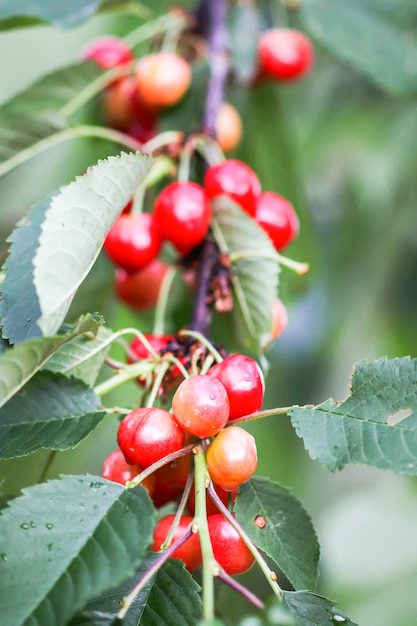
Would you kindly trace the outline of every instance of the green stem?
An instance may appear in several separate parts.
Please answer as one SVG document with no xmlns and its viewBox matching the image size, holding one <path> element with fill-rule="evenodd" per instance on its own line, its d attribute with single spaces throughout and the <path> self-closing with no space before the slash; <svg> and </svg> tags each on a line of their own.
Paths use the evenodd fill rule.
<svg viewBox="0 0 417 626">
<path fill-rule="evenodd" d="M 274 409 L 268 409 L 263 411 L 259 411 L 236 419 L 231 422 L 230 421 L 230 425 L 234 425 L 256 420 L 276 415 L 282 415 L 287 414 L 291 409 L 296 408 L 296 404 L 295 406 L 272 408 Z"/>
<path fill-rule="evenodd" d="M 194 474 L 191 468 L 188 477 L 175 515 L 172 526 L 162 547 L 160 548 L 164 549 L 170 546 L 176 529 L 185 510 L 193 482 Z"/>
<path fill-rule="evenodd" d="M 300 276 L 304 275 L 309 272 L 309 267 L 308 263 L 295 261 L 276 252 L 272 252 L 270 253 L 259 250 L 244 250 L 242 251 L 236 251 L 229 254 L 229 258 L 232 263 L 234 263 L 240 260 L 249 259 L 267 259 L 275 261 L 293 271 Z"/>
<path fill-rule="evenodd" d="M 159 17 L 140 26 L 132 31 L 124 38 L 124 42 L 131 48 L 135 47 L 139 44 L 149 39 L 162 32 L 167 31 L 172 29 L 175 30 L 184 28 L 186 24 L 186 19 L 181 15 L 174 12 L 170 12 Z"/>
<path fill-rule="evenodd" d="M 188 336 L 192 337 L 196 339 L 207 348 L 207 349 L 213 356 L 217 363 L 223 361 L 223 357 L 221 355 L 205 336 L 199 332 L 187 329 L 184 329 L 179 332 L 179 336 Z"/>
<path fill-rule="evenodd" d="M 38 480 L 38 484 L 41 483 L 45 482 L 48 473 L 57 454 L 57 450 L 52 450 L 51 452 L 50 450 L 44 467 Z"/>
<path fill-rule="evenodd" d="M 295 272 L 297 275 L 302 276 L 309 272 L 309 267 L 308 263 L 298 262 L 291 259 L 280 254 L 278 254 L 278 262 L 282 265 Z"/>
<path fill-rule="evenodd" d="M 166 361 L 161 363 L 158 370 L 149 395 L 146 402 L 146 407 L 153 407 L 163 380 L 170 366 L 170 363 Z"/>
<path fill-rule="evenodd" d="M 178 358 L 171 354 L 167 353 L 167 354 L 163 355 L 162 360 L 171 363 L 169 364 L 174 364 L 180 371 L 184 379 L 188 378 L 190 375 L 186 368 L 185 368 L 183 364 Z"/>
<path fill-rule="evenodd" d="M 170 131 L 166 131 L 157 135 L 142 145 L 141 151 L 145 154 L 151 154 L 157 150 L 172 144 L 181 143 L 185 135 L 180 131 L 176 131 L 172 130 Z"/>
<path fill-rule="evenodd" d="M 86 137 L 105 139 L 124 146 L 130 150 L 135 151 L 139 151 L 142 145 L 127 134 L 108 128 L 98 126 L 86 125 L 81 125 L 59 131 L 41 140 L 27 148 L 21 151 L 0 165 L 0 177 L 3 176 L 35 156 L 47 150 L 60 144 L 74 139 Z"/>
<path fill-rule="evenodd" d="M 208 622 L 214 619 L 214 576 L 218 574 L 220 570 L 214 556 L 208 528 L 206 504 L 206 487 L 209 480 L 209 476 L 202 447 L 200 446 L 195 456 L 195 514 L 194 521 L 197 525 L 199 534 L 202 556 L 202 571 L 203 593 L 203 613 L 204 619 Z"/>
<path fill-rule="evenodd" d="M 120 372 L 99 384 L 94 389 L 94 393 L 98 396 L 103 396 L 109 393 L 121 385 L 139 376 L 152 372 L 155 368 L 156 364 L 147 360 L 142 360 L 138 362 L 127 366 Z"/>
<path fill-rule="evenodd" d="M 153 330 L 153 334 L 157 336 L 163 335 L 164 331 L 164 322 L 169 296 L 173 282 L 177 273 L 177 269 L 175 267 L 171 267 L 166 273 L 164 277 L 161 285 L 157 304 L 155 312 Z"/>
</svg>

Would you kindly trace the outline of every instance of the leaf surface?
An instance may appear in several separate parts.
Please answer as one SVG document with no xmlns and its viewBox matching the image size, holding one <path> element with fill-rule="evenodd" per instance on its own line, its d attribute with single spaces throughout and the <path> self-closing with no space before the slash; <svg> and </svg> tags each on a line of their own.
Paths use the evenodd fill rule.
<svg viewBox="0 0 417 626">
<path fill-rule="evenodd" d="M 37 339 L 22 343 L 1 353 L 0 356 L 0 407 L 4 405 L 47 361 L 61 346 L 75 337 L 87 333 L 96 333 L 100 324 L 100 320 L 89 315 L 81 318 L 72 330 L 65 334 L 52 337 Z"/>
<path fill-rule="evenodd" d="M 300 6 L 300 15 L 304 28 L 329 51 L 361 72 L 365 74 L 384 88 L 395 93 L 415 93 L 417 89 L 417 8 L 415 3 L 403 0 L 324 0 L 306 0 Z"/>
<path fill-rule="evenodd" d="M 279 266 L 276 253 L 271 241 L 257 223 L 226 197 L 222 197 L 214 202 L 214 209 L 213 232 L 217 243 L 221 251 L 226 254 L 241 253 L 241 258 L 233 262 L 232 280 L 234 295 L 233 319 L 238 340 L 244 348 L 259 355 L 270 340 L 272 327 L 272 304 L 277 294 Z"/>
<path fill-rule="evenodd" d="M 91 389 L 81 381 L 45 371 L 39 373 L 26 384 L 21 391 L 8 401 L 0 410 L 0 458 L 5 459 L 28 455 L 42 447 L 56 450 L 64 450 L 74 447 L 94 429 L 105 415 L 100 409 L 101 402 Z"/>
<path fill-rule="evenodd" d="M 335 603 L 317 595 L 303 591 L 291 592 L 283 591 L 284 601 L 288 608 L 292 617 L 294 618 L 296 626 L 359 626 L 351 620 L 343 613 L 333 608 Z"/>
<path fill-rule="evenodd" d="M 403 358 L 389 359 L 383 358 L 372 361 L 362 361 L 356 365 L 352 376 L 350 396 L 342 403 L 329 400 L 317 406 L 295 407 L 289 411 L 292 423 L 298 435 L 303 438 L 305 446 L 311 457 L 333 471 L 340 469 L 350 463 L 360 463 L 405 474 L 417 475 L 417 359 Z"/>
<path fill-rule="evenodd" d="M 309 516 L 298 500 L 287 490 L 275 483 L 264 477 L 255 477 L 241 485 L 235 507 L 236 517 L 255 545 L 271 557 L 284 573 L 296 589 L 315 589 L 318 573 L 317 569 L 320 550 L 316 534 Z"/>
<path fill-rule="evenodd" d="M 140 561 L 146 548 L 151 540 L 154 521 L 154 508 L 144 489 L 127 490 L 120 485 L 94 476 L 67 476 L 61 479 L 26 489 L 23 496 L 13 500 L 0 517 L 0 595 L 2 610 L 2 626 L 54 626 L 65 623 L 89 600 L 130 576 Z"/>
</svg>

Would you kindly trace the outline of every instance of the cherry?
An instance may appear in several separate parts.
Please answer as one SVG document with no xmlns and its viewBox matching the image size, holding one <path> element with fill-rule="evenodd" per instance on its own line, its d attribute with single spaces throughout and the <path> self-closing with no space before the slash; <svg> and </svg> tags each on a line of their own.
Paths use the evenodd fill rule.
<svg viewBox="0 0 417 626">
<path fill-rule="evenodd" d="M 111 36 L 107 36 L 105 37 L 101 37 L 89 42 L 83 51 L 82 58 L 85 60 L 94 60 L 102 69 L 107 70 L 131 62 L 133 59 L 133 54 L 130 48 L 119 38 Z"/>
<path fill-rule="evenodd" d="M 184 431 L 201 438 L 211 437 L 220 431 L 227 422 L 229 415 L 229 403 L 226 391 L 221 382 L 211 376 L 203 375 L 196 375 L 184 380 L 177 389 L 172 400 L 172 407 L 175 419 Z"/>
<path fill-rule="evenodd" d="M 259 179 L 253 170 L 246 164 L 237 160 L 229 159 L 208 167 L 206 172 L 204 182 L 207 193 L 210 198 L 214 198 L 221 195 L 226 195 L 242 207 L 249 215 L 253 216 L 255 212 L 256 199 L 261 194 L 261 187 Z"/>
<path fill-rule="evenodd" d="M 190 538 L 172 554 L 172 558 L 177 558 L 183 561 L 187 570 L 192 571 L 196 570 L 201 565 L 202 559 L 200 544 L 198 533 L 193 533 Z M 171 514 L 160 519 L 155 528 L 152 547 L 152 551 L 158 552 L 165 541 L 174 521 L 175 515 Z M 191 516 L 182 516 L 173 536 L 172 542 L 174 542 L 184 535 L 194 520 Z"/>
<path fill-rule="evenodd" d="M 212 215 L 211 207 L 205 190 L 198 184 L 191 182 L 174 182 L 164 188 L 157 198 L 154 207 L 154 213 L 161 237 L 169 241 L 181 252 L 190 250 L 201 242 L 207 233 Z"/>
<path fill-rule="evenodd" d="M 155 111 L 147 108 L 141 101 L 138 95 L 135 78 L 131 76 L 125 76 L 115 82 L 107 88 L 103 95 L 103 106 L 104 114 L 109 125 L 129 133 L 129 129 L 136 129 L 141 128 L 143 132 L 156 133 L 156 116 Z"/>
<path fill-rule="evenodd" d="M 277 339 L 285 330 L 288 324 L 288 314 L 285 306 L 280 298 L 275 298 L 273 303 L 272 312 L 272 329 L 271 333 L 272 339 Z"/>
<path fill-rule="evenodd" d="M 221 567 L 230 575 L 242 574 L 250 569 L 254 563 L 255 559 L 247 547 L 238 533 L 224 516 L 219 513 L 208 517 L 208 526 L 214 557 Z"/>
<path fill-rule="evenodd" d="M 299 231 L 299 220 L 291 203 L 285 198 L 274 192 L 263 192 L 256 202 L 255 219 L 259 225 L 263 228 L 270 238 L 276 250 L 280 251 L 284 248 L 295 238 Z"/>
<path fill-rule="evenodd" d="M 124 485 L 129 481 L 133 480 L 142 470 L 142 468 L 136 465 L 131 465 L 126 462 L 123 452 L 119 449 L 117 449 L 110 453 L 104 461 L 100 475 L 107 479 Z M 141 484 L 148 492 L 151 496 L 154 491 L 156 483 L 156 478 L 154 473 L 143 480 Z"/>
<path fill-rule="evenodd" d="M 115 288 L 117 296 L 122 302 L 138 312 L 146 310 L 155 306 L 158 301 L 161 286 L 169 267 L 165 262 L 156 258 L 152 260 L 142 269 L 132 274 L 122 268 L 118 268 L 116 272 L 115 283 Z"/>
<path fill-rule="evenodd" d="M 121 421 L 118 431 L 118 443 L 128 463 L 147 467 L 171 453 L 178 451 L 183 447 L 185 436 L 172 414 L 161 408 L 140 408 L 131 412 Z"/>
<path fill-rule="evenodd" d="M 239 144 L 241 140 L 243 131 L 241 118 L 235 107 L 228 103 L 222 103 L 217 115 L 215 123 L 215 127 L 216 139 L 223 152 L 227 153 L 235 149 Z"/>
<path fill-rule="evenodd" d="M 213 483 L 213 487 L 223 504 L 227 507 L 229 503 L 229 493 L 217 485 Z M 207 516 L 217 514 L 219 510 L 206 491 L 206 508 Z M 193 514 L 195 510 L 195 490 L 194 485 L 190 492 L 190 495 L 187 502 L 188 510 Z M 236 493 L 233 493 L 233 500 L 236 496 Z"/>
<path fill-rule="evenodd" d="M 239 354 L 235 354 L 227 357 L 221 362 L 213 366 L 207 373 L 216 378 L 222 383 L 226 390 L 229 399 L 230 411 L 229 421 L 248 415 L 260 409 L 263 401 L 265 386 L 263 374 L 259 366 L 255 360 L 245 355 Z"/>
<path fill-rule="evenodd" d="M 143 268 L 156 257 L 160 250 L 162 242 L 159 236 L 153 215 L 145 213 L 138 214 L 125 214 L 118 217 L 109 231 L 104 243 L 104 249 L 111 260 L 117 265 L 133 273 Z"/>
<path fill-rule="evenodd" d="M 128 363 L 133 363 L 139 360 L 151 358 L 151 354 L 149 351 L 139 338 L 134 338 L 130 345 L 131 354 L 128 358 Z M 172 335 L 160 335 L 146 334 L 145 332 L 145 337 L 153 348 L 155 352 L 159 353 L 166 349 L 168 344 L 175 337 Z"/>
<path fill-rule="evenodd" d="M 234 491 L 244 482 L 250 478 L 257 468 L 257 451 L 254 437 L 246 431 L 239 427 L 235 426 L 231 426 L 226 428 L 219 433 L 209 447 L 206 454 L 207 467 L 212 480 L 226 491 Z"/>
<path fill-rule="evenodd" d="M 297 30 L 289 29 L 276 28 L 264 31 L 261 36 L 259 42 L 258 51 L 260 67 L 261 71 L 266 75 L 279 80 L 286 81 L 299 79 L 308 73 L 312 65 L 314 56 L 314 52 L 312 44 L 309 38 L 303 33 Z"/>
<path fill-rule="evenodd" d="M 191 82 L 191 69 L 189 63 L 184 59 L 176 54 L 167 52 L 160 52 L 142 57 L 137 64 L 135 73 L 138 92 L 141 99 L 147 107 L 157 109 L 161 107 L 170 107 L 177 103 L 183 96 L 188 89 Z"/>
</svg>

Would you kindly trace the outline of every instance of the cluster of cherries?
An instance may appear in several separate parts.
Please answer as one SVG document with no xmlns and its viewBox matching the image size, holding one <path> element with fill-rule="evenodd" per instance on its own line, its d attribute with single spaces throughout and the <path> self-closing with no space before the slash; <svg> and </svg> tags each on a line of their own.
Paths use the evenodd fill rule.
<svg viewBox="0 0 417 626">
<path fill-rule="evenodd" d="M 102 473 L 104 477 L 122 484 L 134 479 L 141 471 L 191 443 L 201 444 L 205 450 L 207 468 L 215 490 L 226 507 L 231 493 L 232 500 L 240 485 L 251 477 L 257 467 L 257 452 L 255 440 L 246 430 L 232 423 L 237 419 L 258 411 L 262 405 L 264 394 L 264 381 L 262 373 L 256 361 L 244 355 L 234 353 L 209 369 L 207 374 L 193 375 L 183 380 L 173 396 L 171 412 L 161 408 L 139 408 L 126 415 L 120 424 L 117 437 L 119 449 L 112 452 L 104 462 Z M 220 513 L 212 501 L 207 498 L 208 525 L 214 556 L 220 566 L 230 575 L 244 573 L 255 561 L 241 538 L 224 515 Z M 158 507 L 179 497 L 192 470 L 192 454 L 188 453 L 162 466 L 145 479 L 142 483 Z M 172 556 L 183 560 L 187 568 L 192 571 L 201 565 L 201 553 L 198 535 L 192 535 Z M 164 543 L 173 523 L 174 515 L 168 515 L 161 518 L 155 529 L 152 549 L 157 552 Z M 173 536 L 174 541 L 183 535 L 193 522 L 194 502 L 194 493 L 192 489 L 188 503 L 189 513 L 182 516 Z"/>
</svg>

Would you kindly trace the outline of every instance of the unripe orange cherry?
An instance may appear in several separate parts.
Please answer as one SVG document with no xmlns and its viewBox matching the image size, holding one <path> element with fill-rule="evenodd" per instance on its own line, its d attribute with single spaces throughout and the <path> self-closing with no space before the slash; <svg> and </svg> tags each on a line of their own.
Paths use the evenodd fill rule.
<svg viewBox="0 0 417 626">
<path fill-rule="evenodd" d="M 175 105 L 184 95 L 188 89 L 191 82 L 191 69 L 189 63 L 179 55 L 167 52 L 160 52 L 142 57 L 137 64 L 136 69 L 136 83 L 140 99 L 146 106 L 156 109 Z"/>
<path fill-rule="evenodd" d="M 212 480 L 223 489 L 227 491 L 234 491 L 244 482 L 250 478 L 255 471 L 258 463 L 257 456 L 257 450 L 255 440 L 251 434 L 239 427 L 235 426 L 231 426 L 226 428 L 219 433 L 209 447 L 206 454 L 207 467 Z"/>
<path fill-rule="evenodd" d="M 235 107 L 228 103 L 222 103 L 217 115 L 215 123 L 215 127 L 216 139 L 223 152 L 227 153 L 235 149 L 239 144 L 241 140 L 243 131 L 241 118 Z"/>
</svg>

